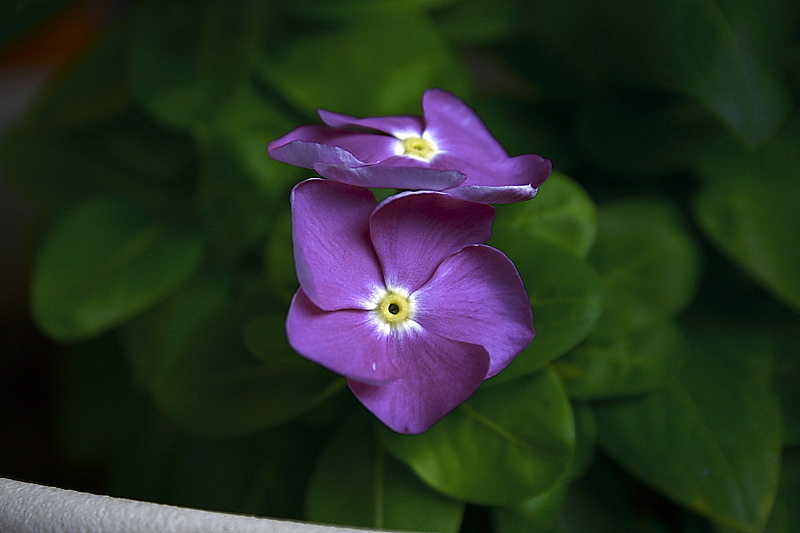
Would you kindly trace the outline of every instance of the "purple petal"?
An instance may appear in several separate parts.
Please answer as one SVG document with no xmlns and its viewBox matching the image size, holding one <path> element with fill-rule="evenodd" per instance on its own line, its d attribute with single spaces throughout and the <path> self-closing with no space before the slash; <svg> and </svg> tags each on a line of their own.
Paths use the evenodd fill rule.
<svg viewBox="0 0 800 533">
<path fill-rule="evenodd" d="M 321 109 L 317 111 L 324 123 L 334 128 L 340 129 L 365 128 L 380 131 L 393 136 L 400 134 L 412 134 L 416 136 L 421 136 L 424 128 L 424 122 L 422 117 L 414 116 L 393 116 L 362 118 L 358 118 Z"/>
<path fill-rule="evenodd" d="M 479 387 L 486 375 L 489 361 L 485 348 L 476 345 L 450 340 L 429 332 L 422 331 L 414 334 L 391 337 L 398 367 L 403 376 L 387 384 L 377 385 L 366 384 L 352 379 L 348 381 L 351 390 L 367 409 L 393 430 L 400 433 L 417 434 L 426 431 L 448 413 L 468 399 Z"/>
<path fill-rule="evenodd" d="M 423 106 L 426 125 L 425 129 L 435 141 L 440 149 L 464 155 L 476 159 L 500 159 L 507 158 L 508 154 L 499 142 L 493 137 L 477 114 L 460 99 L 451 93 L 440 89 L 430 89 L 423 95 Z"/>
<path fill-rule="evenodd" d="M 289 342 L 293 349 L 303 356 L 341 375 L 364 382 L 375 384 L 387 382 L 397 378 L 399 374 L 393 363 L 389 351 L 389 337 L 380 335 L 372 320 L 370 311 L 354 310 L 325 311 L 316 306 L 301 289 L 295 294 L 288 313 L 286 327 Z"/>
<path fill-rule="evenodd" d="M 300 167 L 311 168 L 316 163 L 342 164 L 348 166 L 358 166 L 379 162 L 396 155 L 396 148 L 398 140 L 391 136 L 372 133 L 345 132 L 324 126 L 309 125 L 298 128 L 268 144 L 268 152 L 273 159 Z"/>
<path fill-rule="evenodd" d="M 383 276 L 369 238 L 369 218 L 376 204 L 374 196 L 368 189 L 321 179 L 311 179 L 302 182 L 293 189 L 291 196 L 294 254 L 298 279 L 303 290 L 316 305 L 326 310 L 345 309 L 365 309 L 365 300 L 383 283 Z"/>
<path fill-rule="evenodd" d="M 443 170 L 448 169 L 457 169 L 466 174 L 468 179 L 461 186 L 479 185 L 490 186 L 529 185 L 535 188 L 542 184 L 551 173 L 551 162 L 531 153 L 514 157 L 495 160 L 481 160 L 464 157 L 457 154 L 443 153 L 436 156 L 430 163 L 431 167 Z"/>
<path fill-rule="evenodd" d="M 387 161 L 380 165 L 366 165 L 353 168 L 345 165 L 318 163 L 313 166 L 314 170 L 321 176 L 333 180 L 365 187 L 406 189 L 443 190 L 458 186 L 467 178 L 464 174 L 456 170 L 436 170 L 423 166 L 419 166 L 419 162 L 407 157 L 403 158 L 396 157 L 391 160 L 393 166 L 387 166 Z"/>
<path fill-rule="evenodd" d="M 488 246 L 477 245 L 468 247 L 443 261 L 431 280 L 414 294 L 419 307 L 415 320 L 425 329 L 451 339 L 484 346 L 489 353 L 491 361 L 488 377 L 494 376 L 509 364 L 534 338 L 533 316 L 528 296 L 522 281 L 513 263 L 501 252 Z"/>
<path fill-rule="evenodd" d="M 494 208 L 486 204 L 467 201 L 443 193 L 431 192 L 410 192 L 397 195 L 386 200 L 377 207 L 370 219 L 370 233 L 375 250 L 382 266 L 387 287 L 399 287 L 412 292 L 425 283 L 444 259 L 470 244 L 485 243 L 491 235 L 491 228 L 494 217 Z"/>
</svg>

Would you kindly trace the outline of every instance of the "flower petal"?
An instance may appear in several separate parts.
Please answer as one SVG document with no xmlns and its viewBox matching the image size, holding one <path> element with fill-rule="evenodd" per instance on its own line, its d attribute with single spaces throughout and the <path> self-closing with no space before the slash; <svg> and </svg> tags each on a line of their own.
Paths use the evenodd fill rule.
<svg viewBox="0 0 800 533">
<path fill-rule="evenodd" d="M 464 174 L 455 170 L 436 170 L 428 168 L 409 158 L 396 157 L 390 160 L 393 166 L 375 165 L 369 165 L 353 167 L 345 165 L 318 163 L 313 167 L 320 176 L 345 183 L 366 187 L 407 189 L 442 190 L 458 186 L 467 178 Z"/>
<path fill-rule="evenodd" d="M 368 189 L 321 179 L 309 179 L 295 186 L 291 195 L 294 255 L 298 279 L 303 290 L 316 305 L 326 310 L 367 308 L 366 301 L 383 282 L 383 275 L 369 239 L 368 220 L 376 204 L 374 196 Z"/>
<path fill-rule="evenodd" d="M 393 364 L 387 336 L 378 334 L 378 330 L 372 320 L 370 311 L 354 310 L 325 311 L 316 306 L 300 288 L 295 295 L 290 306 L 287 318 L 286 329 L 289 342 L 293 349 L 303 356 L 343 376 L 374 384 L 388 382 L 398 377 L 399 373 Z"/>
<path fill-rule="evenodd" d="M 376 209 L 370 218 L 370 233 L 375 250 L 383 269 L 386 286 L 392 288 L 402 288 L 411 293 L 425 283 L 444 259 L 470 244 L 485 243 L 491 235 L 491 228 L 494 217 L 494 208 L 486 204 L 467 201 L 443 193 L 419 191 L 399 194 L 384 201 Z"/>
<path fill-rule="evenodd" d="M 324 123 L 331 127 L 339 129 L 364 128 L 377 130 L 390 135 L 395 136 L 399 134 L 412 134 L 416 136 L 421 136 L 424 128 L 424 122 L 422 117 L 414 116 L 390 116 L 380 117 L 358 118 L 347 115 L 321 109 L 317 111 Z"/>
<path fill-rule="evenodd" d="M 353 379 L 347 380 L 350 388 L 362 404 L 391 429 L 399 433 L 416 434 L 426 431 L 448 413 L 468 399 L 479 387 L 486 375 L 489 359 L 485 349 L 480 346 L 451 340 L 429 332 L 422 331 L 411 334 L 391 337 L 396 364 L 402 375 L 399 379 L 386 384 L 372 385 Z"/>
<path fill-rule="evenodd" d="M 488 377 L 494 376 L 509 364 L 534 339 L 533 315 L 529 299 L 522 281 L 513 263 L 501 252 L 484 244 L 467 247 L 443 261 L 432 278 L 414 294 L 418 309 L 415 319 L 424 329 L 454 340 L 482 345 L 486 348 L 491 359 Z"/>
<path fill-rule="evenodd" d="M 391 136 L 373 133 L 349 132 L 334 129 L 324 126 L 308 125 L 299 127 L 268 145 L 268 152 L 273 159 L 304 168 L 313 168 L 315 163 L 340 164 L 353 167 L 379 162 L 396 155 L 397 139 Z"/>
<path fill-rule="evenodd" d="M 526 154 L 514 157 L 495 160 L 479 160 L 449 153 L 443 153 L 431 160 L 431 167 L 439 169 L 458 169 L 467 175 L 467 179 L 462 186 L 478 185 L 493 186 L 520 185 L 531 185 L 536 188 L 547 179 L 551 172 L 552 167 L 550 161 L 534 154 Z"/>
<path fill-rule="evenodd" d="M 440 89 L 430 89 L 423 94 L 423 106 L 426 125 L 425 130 L 435 141 L 441 149 L 464 155 L 477 159 L 503 159 L 509 156 L 500 143 L 494 138 L 478 115 L 459 98 L 450 92 Z"/>
<path fill-rule="evenodd" d="M 473 201 L 495 204 L 502 204 L 511 203 L 529 200 L 536 196 L 538 189 L 528 185 L 487 186 L 477 185 L 452 188 L 447 191 L 451 195 L 461 198 Z"/>
</svg>

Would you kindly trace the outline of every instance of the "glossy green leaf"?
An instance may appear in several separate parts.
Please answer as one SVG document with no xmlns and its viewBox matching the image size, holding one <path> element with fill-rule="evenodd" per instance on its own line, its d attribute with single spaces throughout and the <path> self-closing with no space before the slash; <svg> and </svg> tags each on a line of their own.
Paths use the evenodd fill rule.
<svg viewBox="0 0 800 533">
<path fill-rule="evenodd" d="M 149 1 L 139 3 L 134 12 L 130 50 L 131 78 L 137 95 L 147 109 L 165 123 L 181 128 L 205 122 L 217 116 L 226 101 L 248 77 L 261 57 L 260 42 L 267 4 L 251 0 L 245 0 L 234 4 L 218 0 L 209 0 L 196 3 L 190 10 L 177 3 Z"/>
<path fill-rule="evenodd" d="M 197 266 L 203 254 L 203 243 L 196 233 L 157 220 L 141 207 L 129 202 L 109 197 L 93 197 L 72 209 L 61 218 L 41 245 L 33 274 L 32 309 L 37 323 L 49 336 L 61 341 L 74 341 L 98 335 L 130 319 L 162 299 L 188 277 Z"/>
<path fill-rule="evenodd" d="M 460 527 L 465 503 L 454 500 L 435 491 L 416 477 L 408 467 L 387 453 L 376 440 L 369 419 L 359 417 L 346 422 L 331 439 L 317 464 L 309 485 L 306 500 L 306 519 L 315 522 L 367 527 L 379 529 L 457 533 Z"/>
<path fill-rule="evenodd" d="M 596 326 L 598 334 L 612 336 L 667 320 L 679 313 L 693 298 L 699 274 L 698 253 L 678 211 L 666 201 L 650 198 L 619 201 L 600 206 L 597 240 L 589 258 L 605 283 L 606 307 Z"/>
<path fill-rule="evenodd" d="M 664 386 L 678 374 L 685 362 L 688 346 L 679 329 L 673 323 L 664 323 L 631 332 L 619 337 L 590 336 L 582 343 L 554 363 L 570 396 L 576 399 L 595 399 L 610 398 L 648 392 Z"/>
<path fill-rule="evenodd" d="M 215 437 L 229 437 L 247 434 L 283 423 L 303 413 L 342 387 L 343 381 L 326 370 L 294 354 L 288 344 L 283 324 L 284 311 L 272 319 L 266 313 L 272 305 L 269 293 L 257 288 L 245 288 L 241 297 L 233 299 L 225 293 L 226 286 L 213 279 L 197 278 L 152 311 L 126 327 L 123 332 L 127 349 L 139 378 L 161 408 L 180 426 L 200 434 Z M 254 338 L 252 327 L 265 326 L 272 329 Z"/>
<path fill-rule="evenodd" d="M 797 177 L 800 166 L 800 152 L 797 148 L 800 135 L 796 132 L 772 142 L 756 153 L 730 152 L 716 154 L 701 163 L 707 182 L 695 199 L 695 211 L 701 227 L 717 246 L 756 281 L 784 302 L 800 310 L 800 213 L 797 208 L 800 198 L 800 182 Z"/>
<path fill-rule="evenodd" d="M 732 330 L 693 336 L 690 362 L 673 385 L 651 394 L 637 398 L 595 404 L 601 446 L 629 472 L 681 504 L 720 523 L 746 531 L 760 531 L 767 519 L 777 491 L 782 435 L 779 404 L 771 381 L 771 352 L 768 340 L 761 336 L 746 336 Z"/>
<path fill-rule="evenodd" d="M 549 368 L 535 374 L 493 387 L 482 388 L 467 402 L 448 415 L 426 433 L 413 436 L 396 434 L 384 427 L 379 434 L 381 440 L 390 452 L 413 469 L 417 475 L 434 488 L 452 497 L 470 502 L 488 505 L 512 505 L 540 495 L 552 488 L 565 473 L 573 452 L 575 433 L 571 408 L 556 374 Z"/>
<path fill-rule="evenodd" d="M 490 244 L 502 250 L 512 257 L 517 256 L 522 257 L 527 247 L 527 241 L 531 238 L 542 238 L 565 248 L 584 258 L 587 255 L 595 238 L 596 228 L 597 209 L 593 201 L 579 184 L 565 175 L 554 172 L 540 188 L 537 197 L 530 201 L 497 206 L 497 215 Z"/>
<path fill-rule="evenodd" d="M 273 87 L 296 106 L 311 115 L 318 107 L 361 116 L 413 113 L 421 114 L 421 95 L 429 87 L 440 87 L 454 91 L 463 96 L 468 91 L 465 74 L 434 27 L 425 17 L 414 15 L 397 16 L 376 18 L 363 25 L 332 28 L 300 34 L 286 47 L 274 49 L 270 61 L 264 63 L 262 73 L 267 86 Z"/>
<path fill-rule="evenodd" d="M 529 239 L 506 240 L 504 250 L 515 263 L 527 288 L 533 310 L 536 335 L 531 345 L 522 352 L 505 370 L 486 383 L 494 385 L 535 371 L 575 346 L 592 330 L 600 315 L 603 303 L 603 295 L 600 278 L 587 263 L 562 247 L 532 235 Z"/>
</svg>

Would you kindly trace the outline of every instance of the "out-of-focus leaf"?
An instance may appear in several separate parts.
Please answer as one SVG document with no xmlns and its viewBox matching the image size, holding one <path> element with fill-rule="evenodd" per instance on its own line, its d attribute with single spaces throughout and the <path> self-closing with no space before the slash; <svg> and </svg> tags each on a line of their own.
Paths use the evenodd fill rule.
<svg viewBox="0 0 800 533">
<path fill-rule="evenodd" d="M 498 507 L 493 509 L 492 522 L 497 533 L 525 533 L 529 532 L 544 533 L 558 533 L 564 530 L 559 525 L 560 515 L 569 484 L 563 479 L 550 490 L 532 499 L 512 507 Z"/>
<path fill-rule="evenodd" d="M 800 507 L 796 504 L 800 499 L 800 449 L 786 449 L 783 456 L 779 490 L 777 498 L 768 522 L 763 533 L 792 533 L 800 530 Z"/>
<path fill-rule="evenodd" d="M 117 117 L 134 105 L 133 95 L 127 76 L 126 45 L 129 33 L 127 23 L 123 20 L 110 26 L 94 40 L 82 57 L 75 63 L 55 77 L 31 110 L 30 119 L 48 130 L 58 132 L 70 132 L 96 126 L 109 119 Z"/>
<path fill-rule="evenodd" d="M 723 129 L 696 104 L 669 92 L 629 87 L 613 87 L 612 89 L 595 95 L 582 107 L 579 122 L 579 135 L 583 146 L 594 161 L 621 175 L 627 175 L 634 180 L 662 177 L 665 172 L 674 172 L 687 168 L 699 152 Z"/>
<path fill-rule="evenodd" d="M 601 446 L 632 474 L 683 505 L 720 523 L 746 531 L 760 531 L 767 520 L 778 486 L 782 434 L 780 408 L 772 383 L 772 355 L 769 340 L 761 336 L 746 336 L 732 329 L 728 331 L 692 335 L 691 361 L 673 385 L 646 396 L 595 404 Z"/>
<path fill-rule="evenodd" d="M 332 438 L 317 464 L 307 491 L 306 504 L 306 519 L 315 522 L 367 527 L 381 529 L 457 533 L 460 527 L 465 503 L 449 498 L 435 491 L 424 483 L 405 465 L 387 453 L 376 440 L 369 421 L 358 416 L 344 424 Z"/>
<path fill-rule="evenodd" d="M 319 2 L 315 0 L 298 0 L 287 5 L 287 9 L 293 14 L 313 20 L 320 20 L 328 23 L 332 21 L 357 25 L 372 22 L 377 18 L 386 18 L 401 15 L 418 14 L 427 8 L 445 4 L 453 3 L 457 0 L 343 0 L 336 2 Z"/>
<path fill-rule="evenodd" d="M 389 451 L 413 469 L 419 477 L 438 490 L 452 497 L 470 502 L 488 505 L 511 505 L 536 497 L 551 489 L 565 473 L 574 447 L 574 424 L 571 408 L 557 376 L 551 369 L 543 369 L 537 373 L 497 386 L 480 389 L 471 399 L 444 418 L 426 433 L 413 436 L 396 434 L 382 426 L 379 436 Z"/>
<path fill-rule="evenodd" d="M 631 332 L 619 337 L 590 336 L 582 343 L 554 363 L 562 379 L 570 397 L 583 400 L 609 398 L 649 392 L 665 385 L 678 374 L 684 363 L 688 347 L 679 329 L 673 323 L 664 323 Z"/>
<path fill-rule="evenodd" d="M 262 73 L 267 84 L 310 115 L 317 107 L 362 116 L 421 113 L 421 94 L 430 87 L 443 87 L 464 96 L 467 91 L 466 76 L 437 31 L 425 17 L 413 15 L 401 15 L 371 20 L 368 24 L 330 29 L 299 35 L 287 46 L 273 50 L 270 60 L 264 63 Z"/>
<path fill-rule="evenodd" d="M 177 3 L 149 0 L 137 4 L 133 14 L 130 56 L 132 81 L 137 95 L 147 109 L 162 121 L 175 127 L 184 128 L 214 119 L 223 108 L 227 100 L 248 78 L 261 56 L 261 39 L 269 4 L 252 0 L 245 0 L 235 3 L 213 0 L 196 3 L 190 10 Z"/>
<path fill-rule="evenodd" d="M 67 460 L 71 467 L 87 471 L 106 468 L 116 457 L 120 445 L 135 429 L 146 410 L 146 403 L 143 397 L 132 390 L 126 366 L 126 362 L 113 335 L 107 335 L 69 348 L 64 361 L 63 372 L 59 372 L 58 399 L 54 420 L 59 454 Z"/>
<path fill-rule="evenodd" d="M 596 230 L 597 209 L 593 201 L 580 185 L 565 175 L 556 172 L 552 174 L 540 188 L 537 197 L 531 201 L 498 206 L 498 212 L 490 244 L 502 250 L 511 256 L 515 255 L 522 256 L 530 238 L 542 238 L 565 248 L 584 258 L 587 255 L 594 241 Z"/>
<path fill-rule="evenodd" d="M 32 284 L 32 311 L 37 323 L 49 336 L 61 341 L 73 341 L 92 337 L 119 325 L 159 301 L 186 279 L 198 265 L 203 253 L 203 242 L 195 232 L 157 220 L 141 207 L 126 201 L 109 197 L 93 197 L 72 209 L 61 218 L 42 244 L 37 257 Z"/>
<path fill-rule="evenodd" d="M 535 236 L 526 239 L 504 240 L 505 246 L 500 248 L 514 261 L 526 286 L 534 313 L 535 339 L 505 370 L 487 382 L 488 386 L 498 384 L 535 371 L 575 346 L 592 330 L 601 312 L 603 301 L 603 294 L 599 278 L 586 262 L 563 248 Z"/>
<path fill-rule="evenodd" d="M 658 5 L 653 12 L 657 14 L 655 29 L 663 46 L 666 62 L 671 64 L 677 86 L 699 100 L 736 132 L 751 146 L 759 145 L 773 134 L 785 119 L 790 109 L 789 92 L 778 69 L 779 65 L 776 57 L 788 44 L 781 41 L 784 31 L 776 31 L 782 23 L 783 7 L 779 2 L 756 2 L 749 0 L 721 0 L 709 1 L 680 0 Z"/>
<path fill-rule="evenodd" d="M 326 370 L 298 356 L 292 357 L 281 319 L 255 321 L 275 329 L 256 338 L 250 330 L 252 320 L 269 312 L 273 304 L 269 293 L 256 287 L 242 289 L 242 297 L 232 298 L 221 293 L 220 281 L 198 278 L 151 311 L 126 327 L 123 332 L 127 348 L 140 379 L 162 409 L 180 426 L 200 434 L 215 437 L 229 437 L 247 434 L 283 423 L 303 413 L 342 387 L 343 381 Z"/>
<path fill-rule="evenodd" d="M 699 273 L 698 254 L 694 242 L 687 232 L 680 214 L 670 203 L 653 198 L 624 200 L 602 205 L 599 212 L 597 238 L 589 258 L 605 283 L 606 305 L 594 331 L 596 335 L 613 336 L 670 319 L 683 309 L 694 296 Z"/>
<path fill-rule="evenodd" d="M 787 330 L 778 336 L 775 383 L 784 414 L 784 445 L 789 446 L 800 446 L 800 325 L 796 321 L 788 326 Z"/>
<path fill-rule="evenodd" d="M 186 191 L 184 184 L 189 176 L 196 154 L 190 138 L 165 130 L 145 117 L 137 110 L 131 109 L 104 123 L 103 128 L 87 128 L 71 132 L 54 132 L 43 122 L 30 120 L 11 132 L 4 140 L 2 157 L 5 169 L 23 190 L 48 207 L 62 209 L 93 194 L 110 194 L 127 196 L 150 205 L 164 207 L 170 204 L 185 203 Z"/>
<path fill-rule="evenodd" d="M 467 42 L 472 44 L 478 42 L 490 42 L 499 40 L 511 34 L 517 23 L 516 1 L 512 0 L 494 0 L 489 10 L 484 0 L 461 0 L 456 2 L 449 2 L 435 13 L 437 24 L 448 38 L 456 42 Z"/>
<path fill-rule="evenodd" d="M 275 107 L 248 86 L 242 88 L 225 103 L 225 112 L 214 122 L 197 126 L 192 129 L 201 154 L 201 167 L 197 192 L 197 201 L 203 217 L 203 221 L 215 251 L 215 261 L 219 263 L 234 262 L 243 254 L 250 252 L 264 239 L 277 214 L 288 209 L 289 190 L 298 179 L 298 170 L 272 160 L 266 150 L 267 144 L 290 129 L 292 125 Z"/>
<path fill-rule="evenodd" d="M 767 144 L 758 152 L 729 151 L 713 154 L 699 163 L 707 182 L 695 199 L 695 212 L 702 228 L 717 246 L 755 280 L 784 302 L 800 310 L 800 211 L 796 208 L 800 201 L 800 132 L 794 131 Z"/>
</svg>

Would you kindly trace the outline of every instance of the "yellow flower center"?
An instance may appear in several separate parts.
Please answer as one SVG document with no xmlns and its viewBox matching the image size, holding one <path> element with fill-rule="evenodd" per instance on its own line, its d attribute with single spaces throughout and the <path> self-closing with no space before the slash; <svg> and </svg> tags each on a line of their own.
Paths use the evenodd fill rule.
<svg viewBox="0 0 800 533">
<path fill-rule="evenodd" d="M 431 161 L 438 151 L 438 150 L 434 143 L 422 137 L 409 137 L 401 140 L 401 145 L 403 150 L 402 155 L 414 157 L 427 161 Z"/>
<path fill-rule="evenodd" d="M 374 313 L 377 324 L 384 334 L 388 334 L 394 331 L 404 331 L 407 329 L 416 327 L 418 325 L 413 320 L 415 313 L 415 305 L 412 297 L 402 290 L 394 289 L 396 290 L 387 290 L 378 296 L 375 301 Z"/>
</svg>

